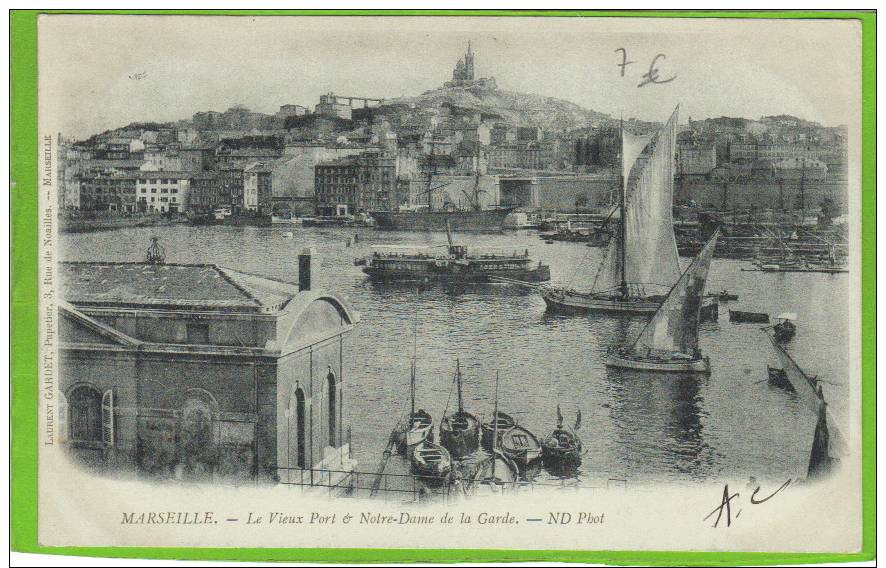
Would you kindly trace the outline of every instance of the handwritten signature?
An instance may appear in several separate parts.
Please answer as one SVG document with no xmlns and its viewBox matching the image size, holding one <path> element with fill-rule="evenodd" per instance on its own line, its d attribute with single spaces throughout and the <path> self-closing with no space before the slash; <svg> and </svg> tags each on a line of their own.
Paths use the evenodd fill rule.
<svg viewBox="0 0 886 568">
<path fill-rule="evenodd" d="M 641 80 L 637 86 L 639 88 L 649 84 L 665 84 L 677 79 L 677 74 L 665 79 L 660 78 L 660 72 L 657 66 L 659 60 L 666 59 L 666 55 L 662 53 L 658 53 L 652 60 L 650 64 L 649 69 L 646 73 L 641 76 Z M 616 48 L 615 53 L 621 52 L 622 59 L 621 63 L 616 64 L 620 69 L 620 73 L 621 77 L 625 77 L 626 67 L 637 62 L 628 60 L 627 51 L 625 48 Z"/>
<path fill-rule="evenodd" d="M 725 527 L 731 526 L 733 519 L 737 519 L 741 513 L 742 509 L 738 508 L 733 517 L 732 510 L 732 501 L 740 496 L 740 492 L 730 493 L 728 484 L 725 483 L 720 505 L 703 518 L 705 522 L 715 514 L 717 515 L 712 527 L 717 528 L 725 515 Z M 758 505 L 766 502 L 788 486 L 792 481 L 789 479 L 767 496 L 763 498 L 757 497 L 761 489 L 759 485 L 751 492 L 750 501 L 750 505 Z"/>
</svg>

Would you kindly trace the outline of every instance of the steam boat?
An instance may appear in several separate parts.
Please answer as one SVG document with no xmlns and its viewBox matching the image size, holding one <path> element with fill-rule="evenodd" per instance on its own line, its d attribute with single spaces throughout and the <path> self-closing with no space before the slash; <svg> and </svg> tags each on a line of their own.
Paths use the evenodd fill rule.
<svg viewBox="0 0 886 568">
<path fill-rule="evenodd" d="M 483 283 L 493 281 L 493 277 L 526 282 L 545 282 L 550 280 L 550 268 L 539 261 L 537 265 L 529 255 L 528 249 L 522 252 L 486 249 L 470 254 L 466 246 L 453 244 L 451 232 L 446 224 L 448 243 L 445 254 L 437 254 L 428 247 L 396 247 L 374 251 L 372 255 L 355 263 L 363 265 L 362 271 L 372 279 L 379 281 L 443 281 Z"/>
</svg>

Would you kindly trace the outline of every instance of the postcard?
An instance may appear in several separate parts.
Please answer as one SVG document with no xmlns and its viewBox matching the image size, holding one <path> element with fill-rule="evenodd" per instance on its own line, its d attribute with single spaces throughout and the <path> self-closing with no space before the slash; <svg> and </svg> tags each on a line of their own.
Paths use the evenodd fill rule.
<svg viewBox="0 0 886 568">
<path fill-rule="evenodd" d="M 39 197 L 38 545 L 45 547 L 184 547 L 247 549 L 362 549 L 562 551 L 685 551 L 854 554 L 863 550 L 862 446 L 862 384 L 862 24 L 856 19 L 378 15 L 41 14 L 37 16 Z"/>
</svg>

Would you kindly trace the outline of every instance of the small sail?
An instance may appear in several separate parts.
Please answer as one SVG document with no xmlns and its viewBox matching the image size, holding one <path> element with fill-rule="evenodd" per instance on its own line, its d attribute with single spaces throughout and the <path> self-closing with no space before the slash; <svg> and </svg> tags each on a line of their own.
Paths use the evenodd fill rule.
<svg viewBox="0 0 886 568">
<path fill-rule="evenodd" d="M 635 341 L 633 348 L 634 353 L 639 356 L 645 356 L 650 352 L 680 353 L 694 357 L 698 344 L 698 334 L 699 314 L 708 272 L 719 232 L 718 229 L 699 254 L 692 262 L 671 290 L 666 299 Z"/>
<path fill-rule="evenodd" d="M 609 241 L 605 257 L 596 277 L 592 287 L 592 292 L 601 292 L 615 289 L 620 285 L 621 279 L 621 257 L 622 247 L 619 240 L 619 235 L 615 234 Z"/>
<path fill-rule="evenodd" d="M 625 198 L 624 229 L 625 279 L 628 283 L 641 285 L 654 284 L 668 288 L 680 277 L 679 260 L 674 232 L 672 215 L 675 167 L 676 133 L 678 110 L 676 108 L 667 123 L 657 134 L 652 143 L 652 152 L 647 161 L 637 163 L 630 169 L 630 175 L 625 178 Z M 631 137 L 631 143 L 640 144 Z"/>
<path fill-rule="evenodd" d="M 820 388 L 821 384 L 816 378 L 810 377 L 800 368 L 789 354 L 777 342 L 772 334 L 767 334 L 780 361 L 786 377 L 789 381 L 797 394 L 803 401 L 808 410 L 819 420 L 824 410 L 822 406 L 827 404 Z M 828 437 L 828 456 L 833 457 L 839 457 L 846 454 L 847 446 L 841 431 L 833 419 L 832 412 L 825 412 Z"/>
</svg>

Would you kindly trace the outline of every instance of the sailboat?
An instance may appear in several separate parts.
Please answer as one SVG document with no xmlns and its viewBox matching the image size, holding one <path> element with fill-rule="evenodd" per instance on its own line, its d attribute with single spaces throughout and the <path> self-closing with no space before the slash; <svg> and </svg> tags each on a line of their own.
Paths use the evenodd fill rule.
<svg viewBox="0 0 886 568">
<path fill-rule="evenodd" d="M 477 417 L 465 411 L 463 404 L 460 363 L 457 359 L 456 377 L 458 408 L 457 412 L 444 417 L 440 424 L 439 433 L 439 440 L 441 445 L 448 450 L 451 456 L 456 459 L 460 459 L 478 450 L 480 437 L 480 423 Z"/>
<path fill-rule="evenodd" d="M 519 468 L 508 456 L 498 449 L 493 447 L 489 458 L 483 462 L 477 471 L 474 482 L 490 488 L 496 491 L 516 488 L 516 484 L 519 479 Z M 494 407 L 493 417 L 499 417 L 498 398 L 499 375 L 496 371 Z M 493 420 L 492 440 L 498 440 L 500 435 L 498 420 Z"/>
<path fill-rule="evenodd" d="M 846 455 L 847 449 L 846 440 L 831 413 L 827 412 L 828 405 L 825 400 L 821 381 L 815 376 L 809 376 L 803 371 L 774 335 L 766 330 L 774 350 L 782 365 L 781 376 L 801 400 L 811 415 L 815 416 L 816 423 L 808 470 L 808 477 L 815 477 L 827 472 L 841 456 Z M 769 368 L 770 376 L 776 369 Z"/>
<path fill-rule="evenodd" d="M 413 356 L 410 380 L 411 402 L 410 412 L 403 420 L 395 431 L 396 443 L 398 454 L 407 455 L 410 449 L 425 441 L 433 441 L 433 420 L 430 414 L 422 409 L 416 410 L 415 398 L 416 364 L 415 356 Z"/>
<path fill-rule="evenodd" d="M 718 228 L 699 254 L 682 274 L 650 321 L 646 325 L 630 347 L 610 351 L 606 360 L 606 366 L 662 372 L 689 372 L 710 373 L 709 359 L 702 356 L 698 346 L 698 329 L 701 305 L 708 272 L 719 232 Z"/>
<path fill-rule="evenodd" d="M 453 230 L 461 232 L 498 232 L 502 230 L 504 221 L 514 207 L 497 207 L 483 208 L 481 204 L 478 173 L 472 195 L 465 194 L 469 199 L 469 208 L 457 208 L 453 206 L 435 209 L 434 192 L 445 187 L 450 183 L 434 184 L 434 177 L 437 173 L 435 146 L 444 143 L 433 138 L 428 142 L 430 149 L 427 179 L 424 192 L 427 196 L 427 205 L 414 207 L 396 211 L 371 211 L 370 214 L 375 221 L 378 230 L 444 231 L 449 223 Z"/>
<path fill-rule="evenodd" d="M 625 131 L 622 125 L 621 177 L 619 204 L 611 210 L 607 220 L 617 221 L 618 228 L 610 239 L 605 257 L 599 266 L 590 291 L 586 292 L 563 288 L 548 288 L 543 291 L 543 297 L 549 310 L 564 312 L 617 312 L 629 314 L 653 314 L 664 300 L 663 292 L 671 287 L 680 274 L 677 248 L 672 219 L 676 139 L 678 107 L 663 128 L 654 135 L 635 135 Z M 652 148 L 647 159 L 639 160 L 646 148 Z M 657 295 L 654 290 L 647 291 L 647 287 L 661 289 Z"/>
</svg>

